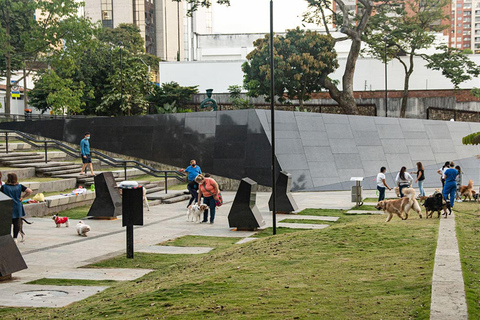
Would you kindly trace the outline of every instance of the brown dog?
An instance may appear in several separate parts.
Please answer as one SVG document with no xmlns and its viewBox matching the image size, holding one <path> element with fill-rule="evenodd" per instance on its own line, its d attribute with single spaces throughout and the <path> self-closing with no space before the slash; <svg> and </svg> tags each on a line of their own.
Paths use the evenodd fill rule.
<svg viewBox="0 0 480 320">
<path fill-rule="evenodd" d="M 460 186 L 459 191 L 460 195 L 460 199 L 463 195 L 464 199 L 463 198 L 464 202 L 468 196 L 469 200 L 470 201 L 471 201 L 473 196 L 473 192 L 472 194 L 473 188 L 473 180 L 469 180 L 469 182 L 467 186 Z"/>
<path fill-rule="evenodd" d="M 411 209 L 415 210 L 418 214 L 421 219 L 422 217 L 421 210 L 420 206 L 418 202 L 415 198 L 415 190 L 412 188 L 407 188 L 403 190 L 405 197 L 400 199 L 390 200 L 384 200 L 379 202 L 376 206 L 377 210 L 383 210 L 388 215 L 385 222 L 389 222 L 392 218 L 393 214 L 397 214 L 402 220 L 408 219 L 408 214 Z"/>
</svg>

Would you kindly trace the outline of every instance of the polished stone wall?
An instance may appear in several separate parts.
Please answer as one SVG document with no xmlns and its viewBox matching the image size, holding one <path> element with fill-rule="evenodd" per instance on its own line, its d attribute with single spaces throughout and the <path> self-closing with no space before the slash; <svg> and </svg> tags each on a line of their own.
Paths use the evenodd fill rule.
<svg viewBox="0 0 480 320">
<path fill-rule="evenodd" d="M 480 183 L 477 155 L 480 151 L 480 146 L 463 146 L 461 140 L 464 135 L 480 131 L 480 123 L 449 122 L 417 119 L 405 119 L 278 111 L 275 116 L 276 130 L 276 155 L 279 169 L 292 174 L 292 191 L 334 190 L 349 190 L 353 183 L 349 181 L 352 176 L 365 176 L 363 187 L 370 189 L 376 188 L 375 177 L 381 166 L 387 167 L 387 182 L 391 185 L 401 166 L 406 166 L 409 171 L 415 171 L 415 163 L 421 160 L 426 170 L 426 187 L 440 187 L 440 177 L 436 172 L 445 161 L 453 160 L 463 168 L 465 185 L 472 178 L 476 184 Z M 0 128 L 13 129 L 72 143 L 79 143 L 85 131 L 92 132 L 90 147 L 185 168 L 191 159 L 196 159 L 204 171 L 220 176 L 239 180 L 247 176 L 262 185 L 271 186 L 271 173 L 270 112 L 266 110 L 237 110 L 229 111 L 126 117 L 32 121 L 0 124 Z"/>
</svg>

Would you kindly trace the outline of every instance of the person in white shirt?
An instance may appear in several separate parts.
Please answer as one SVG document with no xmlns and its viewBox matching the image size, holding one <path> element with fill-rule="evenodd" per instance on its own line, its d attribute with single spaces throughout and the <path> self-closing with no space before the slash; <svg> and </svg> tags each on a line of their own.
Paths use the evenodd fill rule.
<svg viewBox="0 0 480 320">
<path fill-rule="evenodd" d="M 446 161 L 443 167 L 438 170 L 437 169 L 437 173 L 441 175 L 442 188 L 442 190 L 445 184 L 445 175 L 444 175 L 446 170 L 449 169 L 450 163 L 448 160 L 447 163 Z"/>
<path fill-rule="evenodd" d="M 377 190 L 379 191 L 379 195 L 378 202 L 379 202 L 385 199 L 385 191 L 387 187 L 390 191 L 391 189 L 387 184 L 385 178 L 386 180 L 385 171 L 386 173 L 386 169 L 385 167 L 381 167 L 376 179 L 377 185 Z"/>
<path fill-rule="evenodd" d="M 405 166 L 403 166 L 400 171 L 397 175 L 395 181 L 397 185 L 399 188 L 400 197 L 404 196 L 402 192 L 403 189 L 406 188 L 410 187 L 414 179 L 413 178 L 406 170 L 407 170 Z"/>
</svg>

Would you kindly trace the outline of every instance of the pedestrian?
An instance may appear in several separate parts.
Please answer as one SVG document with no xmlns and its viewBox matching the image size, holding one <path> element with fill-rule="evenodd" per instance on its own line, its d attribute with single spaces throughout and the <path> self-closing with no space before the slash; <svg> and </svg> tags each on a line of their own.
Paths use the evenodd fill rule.
<svg viewBox="0 0 480 320">
<path fill-rule="evenodd" d="M 2 172 L 0 171 L 0 187 L 4 185 L 4 183 L 1 179 L 2 179 Z"/>
<path fill-rule="evenodd" d="M 386 180 L 385 172 L 386 174 L 386 169 L 385 167 L 381 167 L 376 179 L 377 183 L 377 190 L 379 191 L 379 195 L 378 202 L 379 202 L 385 199 L 385 194 L 386 188 L 388 188 L 390 192 L 391 188 L 387 185 Z"/>
<path fill-rule="evenodd" d="M 195 179 L 199 185 L 198 200 L 198 204 L 199 206 L 203 195 L 204 199 L 204 203 L 210 208 L 204 211 L 204 215 L 202 223 L 208 222 L 208 211 L 210 210 L 210 223 L 213 224 L 215 216 L 216 208 L 216 203 L 219 199 L 220 191 L 217 182 L 212 178 L 207 178 L 200 174 Z"/>
<path fill-rule="evenodd" d="M 400 197 L 404 196 L 402 192 L 403 189 L 406 188 L 410 187 L 413 181 L 413 177 L 406 171 L 406 166 L 402 166 L 400 171 L 397 175 L 395 181 L 397 185 L 399 188 Z"/>
<path fill-rule="evenodd" d="M 25 211 L 22 203 L 23 199 L 28 197 L 32 192 L 32 190 L 18 183 L 18 179 L 16 173 L 8 173 L 6 183 L 0 187 L 0 191 L 9 197 L 13 200 L 12 216 L 13 234 L 13 238 L 16 244 L 20 226 L 20 219 L 25 215 Z M 22 198 L 22 192 L 25 192 L 24 196 Z"/>
<path fill-rule="evenodd" d="M 179 171 L 182 172 L 186 172 L 187 174 L 187 188 L 189 192 L 191 195 L 191 197 L 187 206 L 187 207 L 191 205 L 193 201 L 193 203 L 197 203 L 198 201 L 198 184 L 195 180 L 196 177 L 200 174 L 202 174 L 201 167 L 196 164 L 196 160 L 192 159 L 190 162 L 190 166 L 184 169 L 180 169 Z"/>
<path fill-rule="evenodd" d="M 454 162 L 450 162 L 450 166 L 447 170 L 446 169 L 444 174 L 445 176 L 445 184 L 443 190 L 443 195 L 446 202 L 449 198 L 450 200 L 450 205 L 452 209 L 453 209 L 456 191 L 457 189 L 457 182 L 456 180 L 458 175 L 458 171 L 454 168 Z"/>
<path fill-rule="evenodd" d="M 417 177 L 415 181 L 418 185 L 419 191 L 419 197 L 425 196 L 425 192 L 423 186 L 425 178 L 424 168 L 422 163 L 421 162 L 417 162 L 417 171 L 415 172 L 409 172 L 412 174 L 416 174 Z"/>
<path fill-rule="evenodd" d="M 447 161 L 438 171 L 437 169 L 437 173 L 441 175 L 442 188 L 442 190 L 445 184 L 445 178 L 444 174 L 447 169 L 449 169 L 449 161 Z"/>
<path fill-rule="evenodd" d="M 462 202 L 461 197 L 461 195 L 459 191 L 462 184 L 463 173 L 460 166 L 458 165 L 454 167 L 458 172 L 458 173 L 456 181 L 457 188 L 456 189 L 456 201 L 458 202 Z"/>
<path fill-rule="evenodd" d="M 90 143 L 89 145 L 90 134 L 89 132 L 85 132 L 84 137 L 81 141 L 80 143 L 82 160 L 83 165 L 82 166 L 80 174 L 85 176 L 85 170 L 88 164 L 91 174 L 91 176 L 95 176 L 91 159 L 90 150 Z"/>
</svg>

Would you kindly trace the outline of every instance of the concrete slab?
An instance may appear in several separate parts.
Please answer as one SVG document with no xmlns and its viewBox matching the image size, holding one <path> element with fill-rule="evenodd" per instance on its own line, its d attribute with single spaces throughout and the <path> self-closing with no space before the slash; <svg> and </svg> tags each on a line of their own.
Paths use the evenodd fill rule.
<svg viewBox="0 0 480 320">
<path fill-rule="evenodd" d="M 50 307 L 52 308 L 63 307 L 75 302 L 85 299 L 108 288 L 104 286 L 60 286 L 38 285 L 15 284 L 10 286 L 2 287 L 2 293 L 0 296 L 0 306 L 17 307 Z"/>
<path fill-rule="evenodd" d="M 280 227 L 298 229 L 323 229 L 329 227 L 329 225 L 323 224 L 314 224 L 294 223 L 278 223 L 277 226 Z"/>
<path fill-rule="evenodd" d="M 300 215 L 291 215 L 277 214 L 277 220 L 280 221 L 287 219 L 304 220 L 309 220 L 328 221 L 337 221 L 340 217 L 323 216 Z"/>
<path fill-rule="evenodd" d="M 137 250 L 135 251 L 140 252 L 149 253 L 166 254 L 204 254 L 209 252 L 215 248 L 209 247 L 188 247 L 166 246 L 151 246 L 143 249 Z"/>
<path fill-rule="evenodd" d="M 96 269 L 90 268 L 86 269 L 78 268 L 79 269 L 70 270 L 67 272 L 57 272 L 44 277 L 50 279 L 67 279 L 90 280 L 97 280 L 95 281 L 103 280 L 128 281 L 135 280 L 155 270 L 148 269 L 138 269 L 116 268 L 112 268 Z"/>
<path fill-rule="evenodd" d="M 254 238 L 249 237 L 245 238 L 237 242 L 236 244 L 240 244 L 247 243 L 253 241 L 258 240 L 258 238 Z"/>
<path fill-rule="evenodd" d="M 381 211 L 365 210 L 351 210 L 347 211 L 347 214 L 384 214 L 384 212 L 380 210 Z"/>
</svg>

